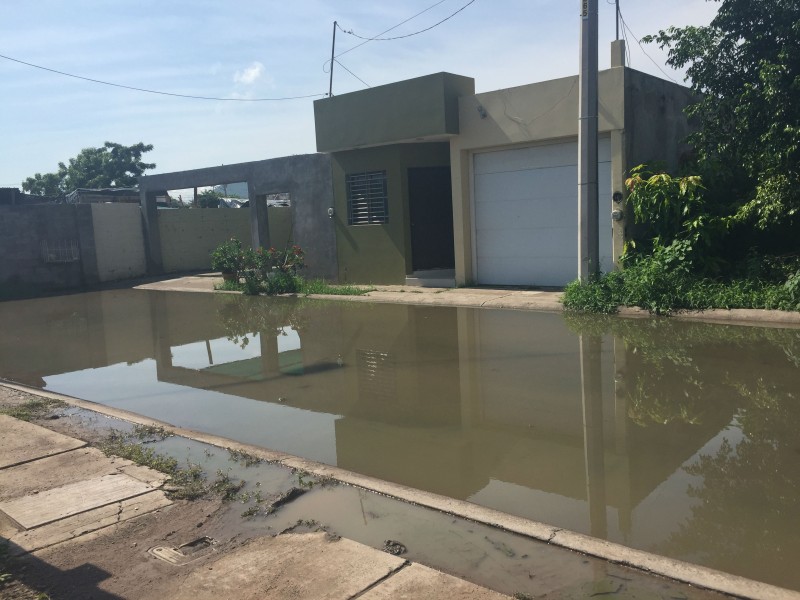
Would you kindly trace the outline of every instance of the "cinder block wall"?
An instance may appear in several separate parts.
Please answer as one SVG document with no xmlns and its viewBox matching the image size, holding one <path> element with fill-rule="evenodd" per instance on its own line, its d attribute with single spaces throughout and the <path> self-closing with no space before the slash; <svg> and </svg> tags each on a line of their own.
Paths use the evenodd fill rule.
<svg viewBox="0 0 800 600">
<path fill-rule="evenodd" d="M 93 270 L 91 263 L 86 270 L 83 263 L 88 254 L 90 264 L 94 259 L 91 226 L 86 226 L 89 206 L 53 205 L 4 206 L 0 208 L 0 298 L 28 295 L 78 287 L 86 283 L 85 271 L 90 278 Z"/>
<path fill-rule="evenodd" d="M 210 269 L 211 263 L 210 253 L 223 241 L 236 237 L 248 247 L 250 238 L 250 222 L 249 211 L 244 209 L 178 209 L 176 210 L 158 210 L 158 225 L 160 236 L 164 272 L 174 272 Z"/>
</svg>

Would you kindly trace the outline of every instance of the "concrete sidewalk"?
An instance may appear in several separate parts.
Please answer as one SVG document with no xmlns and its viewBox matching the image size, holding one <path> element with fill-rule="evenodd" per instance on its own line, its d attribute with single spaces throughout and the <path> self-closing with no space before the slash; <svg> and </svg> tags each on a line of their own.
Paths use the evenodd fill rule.
<svg viewBox="0 0 800 600">
<path fill-rule="evenodd" d="M 360 296 L 309 295 L 310 298 L 332 300 L 422 305 L 560 312 L 564 310 L 561 300 L 562 292 L 555 290 L 530 290 L 514 288 L 441 288 L 398 285 L 376 285 L 375 290 Z M 713 309 L 704 311 L 683 311 L 675 314 L 670 318 L 715 323 L 800 328 L 800 312 L 752 309 Z M 136 289 L 186 292 L 215 292 L 215 286 L 223 281 L 217 272 L 197 275 L 188 275 L 135 286 Z M 646 310 L 634 307 L 620 307 L 618 316 L 625 317 L 642 318 L 651 316 Z M 239 293 L 235 292 L 216 292 L 221 293 Z"/>
<path fill-rule="evenodd" d="M 181 512 L 191 514 L 184 535 L 202 540 L 203 521 L 194 526 L 196 516 L 187 502 L 172 502 L 162 490 L 165 475 L 120 458 L 108 457 L 80 440 L 0 414 L 0 537 L 8 541 L 11 554 L 24 557 L 31 573 L 48 573 L 48 583 L 63 593 L 64 585 L 71 586 L 70 597 L 116 598 L 170 598 L 192 600 L 227 598 L 273 598 L 278 599 L 315 598 L 346 599 L 357 597 L 372 599 L 395 598 L 502 599 L 506 596 L 362 544 L 325 533 L 288 533 L 254 538 L 237 547 L 231 544 L 190 553 L 187 546 L 150 546 L 152 540 L 141 533 L 152 523 L 167 538 L 181 530 Z M 93 545 L 102 553 L 92 561 L 67 569 L 60 563 L 77 548 Z M 71 575 L 76 570 L 103 573 L 101 582 L 85 583 Z M 131 567 L 140 573 L 133 581 L 122 572 Z M 27 581 L 35 589 L 37 581 Z"/>
<path fill-rule="evenodd" d="M 555 311 L 562 311 L 563 307 L 560 302 L 561 292 L 512 289 L 468 288 L 442 288 L 399 285 L 376 285 L 375 290 L 360 296 L 309 295 L 310 298 L 333 300 L 450 306 L 465 307 L 476 307 Z M 183 276 L 139 285 L 135 289 L 189 292 L 213 292 L 222 279 L 220 275 L 215 273 Z M 238 293 L 236 292 L 217 292 L 221 293 Z"/>
</svg>

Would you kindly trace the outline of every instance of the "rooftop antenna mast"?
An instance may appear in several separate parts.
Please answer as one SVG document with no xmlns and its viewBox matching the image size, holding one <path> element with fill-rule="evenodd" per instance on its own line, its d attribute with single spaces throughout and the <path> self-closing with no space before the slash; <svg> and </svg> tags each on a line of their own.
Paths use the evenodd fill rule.
<svg viewBox="0 0 800 600">
<path fill-rule="evenodd" d="M 619 41 L 620 37 L 620 11 L 619 0 L 615 0 L 616 30 L 616 41 Z"/>
</svg>

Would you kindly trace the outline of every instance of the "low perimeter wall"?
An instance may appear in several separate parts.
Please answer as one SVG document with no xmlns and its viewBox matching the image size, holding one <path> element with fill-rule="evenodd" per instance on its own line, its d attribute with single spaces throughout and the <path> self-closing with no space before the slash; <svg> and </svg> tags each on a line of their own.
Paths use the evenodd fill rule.
<svg viewBox="0 0 800 600">
<path fill-rule="evenodd" d="M 140 205 L 119 203 L 115 204 L 91 204 L 98 279 L 102 282 L 133 278 L 145 275 L 147 267 Z"/>
<path fill-rule="evenodd" d="M 247 247 L 251 236 L 249 210 L 245 209 L 179 209 L 158 211 L 158 223 L 164 272 L 174 272 L 210 269 L 211 263 L 210 253 L 222 242 L 234 237 L 242 241 Z"/>
<path fill-rule="evenodd" d="M 0 206 L 0 298 L 18 297 L 71 289 L 77 289 L 103 282 L 125 279 L 144 275 L 146 271 L 141 213 L 138 205 L 122 204 L 40 204 L 42 205 Z"/>
</svg>

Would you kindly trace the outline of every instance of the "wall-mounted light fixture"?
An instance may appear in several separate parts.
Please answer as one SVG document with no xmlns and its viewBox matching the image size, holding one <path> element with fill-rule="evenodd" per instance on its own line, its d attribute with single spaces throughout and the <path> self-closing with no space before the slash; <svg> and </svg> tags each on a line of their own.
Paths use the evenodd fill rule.
<svg viewBox="0 0 800 600">
<path fill-rule="evenodd" d="M 335 211 L 333 207 L 331 207 L 327 209 L 327 213 L 330 219 L 334 219 L 333 218 L 335 214 Z"/>
<path fill-rule="evenodd" d="M 611 217 L 612 221 L 619 221 L 623 220 L 624 214 L 622 210 L 613 210 L 611 213 Z"/>
<path fill-rule="evenodd" d="M 623 199 L 623 195 L 622 192 L 617 191 L 613 193 L 612 198 L 615 203 L 621 203 Z"/>
</svg>

